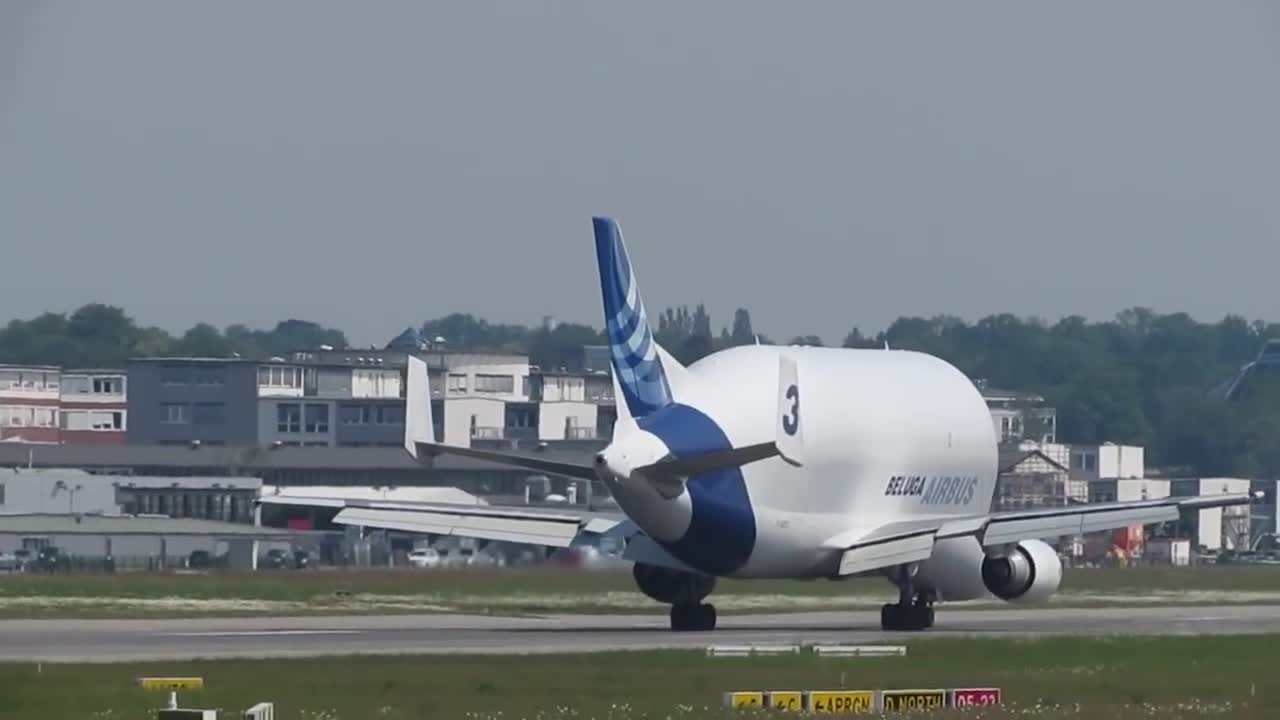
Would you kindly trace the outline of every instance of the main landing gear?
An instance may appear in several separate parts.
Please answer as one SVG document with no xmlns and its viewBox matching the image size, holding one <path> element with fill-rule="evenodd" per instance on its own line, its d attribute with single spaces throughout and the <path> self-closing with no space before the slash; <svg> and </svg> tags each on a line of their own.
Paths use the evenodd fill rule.
<svg viewBox="0 0 1280 720">
<path fill-rule="evenodd" d="M 932 627 L 934 623 L 934 611 L 932 607 L 932 597 L 917 592 L 914 584 L 915 566 L 911 565 L 899 566 L 896 580 L 901 594 L 898 603 L 883 605 L 881 613 L 881 628 L 887 631 L 917 631 Z"/>
<path fill-rule="evenodd" d="M 675 631 L 709 631 L 715 628 L 717 616 L 713 605 L 704 603 L 695 605 L 689 604 L 679 604 L 671 606 L 670 615 L 671 629 Z"/>
<path fill-rule="evenodd" d="M 666 568 L 636 563 L 633 567 L 633 576 L 639 589 L 649 597 L 659 602 L 671 605 L 670 616 L 671 629 L 675 631 L 712 631 L 716 625 L 716 612 L 714 606 L 703 601 L 714 589 L 715 580 L 712 576 L 699 575 Z"/>
</svg>

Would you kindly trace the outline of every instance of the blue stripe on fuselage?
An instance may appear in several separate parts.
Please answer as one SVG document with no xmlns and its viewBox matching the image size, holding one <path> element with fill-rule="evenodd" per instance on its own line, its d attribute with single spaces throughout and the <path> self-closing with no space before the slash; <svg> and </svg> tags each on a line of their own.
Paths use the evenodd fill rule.
<svg viewBox="0 0 1280 720">
<path fill-rule="evenodd" d="M 662 543 L 667 550 L 689 566 L 709 574 L 726 575 L 741 568 L 750 557 L 756 538 L 756 522 L 740 467 L 728 467 L 689 477 L 687 485 L 692 507 L 691 523 L 684 536 L 673 542 Z M 637 420 L 638 427 L 659 437 L 677 459 L 731 449 L 730 443 L 723 431 L 709 416 L 687 405 L 671 404 Z"/>
</svg>

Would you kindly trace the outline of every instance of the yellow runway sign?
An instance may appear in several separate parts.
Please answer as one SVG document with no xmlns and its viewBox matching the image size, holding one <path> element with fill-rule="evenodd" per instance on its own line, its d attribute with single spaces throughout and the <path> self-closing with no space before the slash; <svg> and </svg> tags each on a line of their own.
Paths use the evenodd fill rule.
<svg viewBox="0 0 1280 720">
<path fill-rule="evenodd" d="M 810 703 L 809 710 L 815 713 L 831 713 L 835 714 L 856 713 L 871 713 L 874 709 L 874 691 L 812 691 L 809 693 Z"/>
<path fill-rule="evenodd" d="M 764 693 L 757 691 L 751 691 L 749 692 L 734 692 L 726 693 L 726 704 L 735 708 L 760 708 L 764 706 Z"/>
<path fill-rule="evenodd" d="M 798 712 L 804 710 L 804 695 L 802 691 L 772 691 L 768 693 L 768 705 L 770 708 Z"/>
<path fill-rule="evenodd" d="M 141 677 L 137 679 L 138 685 L 144 689 L 155 690 L 200 689 L 204 686 L 203 679 L 199 677 Z"/>
</svg>

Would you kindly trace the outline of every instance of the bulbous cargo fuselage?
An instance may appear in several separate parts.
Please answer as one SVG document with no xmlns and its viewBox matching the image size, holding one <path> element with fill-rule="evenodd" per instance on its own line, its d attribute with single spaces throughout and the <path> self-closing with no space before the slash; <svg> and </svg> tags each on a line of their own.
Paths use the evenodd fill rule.
<svg viewBox="0 0 1280 720">
<path fill-rule="evenodd" d="M 927 354 L 901 351 L 746 345 L 718 352 L 690 366 L 674 389 L 674 403 L 639 419 L 632 430 L 619 421 L 612 448 L 652 462 L 666 453 L 681 458 L 773 440 L 783 413 L 798 412 L 803 433 L 804 463 L 797 468 L 779 457 L 693 475 L 676 497 L 665 497 L 647 482 L 616 482 L 613 490 L 620 507 L 666 551 L 699 573 L 734 577 L 816 577 L 833 575 L 842 549 L 827 542 L 837 536 L 852 541 L 888 522 L 988 513 L 996 479 L 997 449 L 993 425 L 984 399 L 969 379 L 948 363 Z M 799 395 L 794 405 L 778 401 L 779 354 L 796 359 Z"/>
</svg>

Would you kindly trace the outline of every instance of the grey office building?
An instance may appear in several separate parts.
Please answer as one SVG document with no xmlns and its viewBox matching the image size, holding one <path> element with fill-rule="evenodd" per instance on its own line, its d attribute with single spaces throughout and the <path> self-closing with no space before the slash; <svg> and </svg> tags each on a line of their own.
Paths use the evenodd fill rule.
<svg viewBox="0 0 1280 720">
<path fill-rule="evenodd" d="M 319 447 L 402 446 L 404 427 L 403 368 L 275 361 L 262 362 L 239 359 L 146 358 L 130 361 L 128 410 L 130 414 L 127 442 L 133 445 L 163 445 L 292 446 Z M 434 417 L 441 418 L 443 410 L 437 406 Z"/>
</svg>

